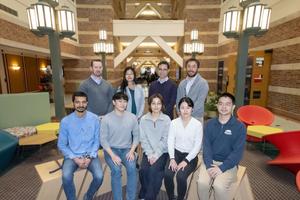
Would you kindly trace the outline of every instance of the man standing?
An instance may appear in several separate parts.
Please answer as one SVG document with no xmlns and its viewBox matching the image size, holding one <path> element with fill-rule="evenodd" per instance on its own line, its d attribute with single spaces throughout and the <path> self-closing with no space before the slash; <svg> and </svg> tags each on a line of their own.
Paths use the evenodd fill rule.
<svg viewBox="0 0 300 200">
<path fill-rule="evenodd" d="M 165 61 L 161 61 L 158 65 L 158 71 L 159 79 L 156 81 L 152 82 L 149 89 L 149 93 L 148 98 L 154 94 L 157 93 L 162 94 L 166 109 L 165 113 L 169 116 L 172 121 L 173 117 L 173 112 L 174 106 L 176 102 L 177 91 L 177 87 L 175 83 L 171 80 L 170 80 L 168 76 L 169 70 L 169 63 Z"/>
<path fill-rule="evenodd" d="M 214 196 L 216 200 L 230 200 L 230 187 L 233 182 L 236 181 L 237 175 L 237 167 L 242 157 L 246 138 L 246 127 L 232 115 L 234 108 L 235 100 L 234 96 L 229 93 L 224 93 L 219 97 L 217 106 L 218 112 L 218 117 L 209 121 L 204 129 L 203 158 L 204 164 L 201 165 L 198 182 L 198 193 L 201 200 L 209 200 L 210 192 L 214 191 Z"/>
<path fill-rule="evenodd" d="M 114 108 L 114 110 L 103 117 L 101 127 L 101 144 L 104 150 L 104 156 L 107 163 L 111 170 L 111 183 L 113 195 L 113 200 L 122 200 L 122 186 L 121 182 L 122 176 L 122 165 L 124 165 L 126 169 L 127 174 L 126 197 L 127 200 L 136 200 L 137 182 L 136 159 L 135 150 L 139 142 L 139 133 L 138 122 L 136 116 L 126 110 L 128 100 L 128 96 L 122 92 L 118 92 L 112 97 Z"/>
<path fill-rule="evenodd" d="M 61 120 L 58 142 L 58 147 L 64 156 L 64 160 L 62 170 L 63 175 L 62 176 L 63 187 L 68 200 L 76 200 L 76 195 L 75 186 L 73 181 L 74 173 L 78 167 L 82 169 L 87 169 L 92 173 L 93 179 L 88 190 L 84 196 L 84 200 L 92 200 L 95 193 L 101 185 L 103 180 L 103 173 L 100 161 L 98 157 L 98 150 L 100 143 L 99 137 L 100 133 L 100 125 L 98 117 L 94 114 L 86 110 L 88 102 L 88 98 L 86 94 L 82 92 L 75 92 L 72 97 L 73 104 L 75 111 Z"/>
<path fill-rule="evenodd" d="M 87 95 L 89 99 L 89 103 L 87 109 L 87 110 L 99 116 L 105 115 L 113 109 L 111 102 L 112 97 L 114 93 L 114 90 L 111 84 L 102 78 L 102 73 L 103 69 L 102 62 L 101 60 L 92 60 L 91 63 L 90 70 L 92 74 L 89 78 L 82 82 L 79 88 L 79 90 L 87 94 Z"/>
<path fill-rule="evenodd" d="M 182 97 L 186 96 L 190 98 L 191 98 L 194 103 L 194 108 L 192 114 L 192 116 L 199 120 L 203 123 L 204 109 L 204 103 L 209 89 L 207 81 L 198 74 L 198 70 L 200 66 L 200 62 L 196 59 L 195 58 L 191 58 L 186 61 L 186 65 L 187 75 L 186 79 L 182 80 L 179 85 L 177 92 L 176 104 L 177 106 L 179 101 Z M 177 107 L 177 111 L 179 111 L 178 109 Z"/>
</svg>

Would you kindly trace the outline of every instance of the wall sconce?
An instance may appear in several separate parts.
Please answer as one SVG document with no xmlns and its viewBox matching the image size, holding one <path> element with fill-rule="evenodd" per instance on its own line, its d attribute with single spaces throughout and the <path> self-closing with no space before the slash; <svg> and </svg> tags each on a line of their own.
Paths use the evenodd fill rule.
<svg viewBox="0 0 300 200">
<path fill-rule="evenodd" d="M 15 71 L 20 70 L 21 67 L 17 64 L 12 64 L 11 69 Z"/>
</svg>

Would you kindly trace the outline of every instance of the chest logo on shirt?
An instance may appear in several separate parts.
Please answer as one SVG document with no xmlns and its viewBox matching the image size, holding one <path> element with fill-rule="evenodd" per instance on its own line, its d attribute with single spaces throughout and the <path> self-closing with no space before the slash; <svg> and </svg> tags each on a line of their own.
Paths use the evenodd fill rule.
<svg viewBox="0 0 300 200">
<path fill-rule="evenodd" d="M 231 130 L 226 130 L 225 129 L 224 134 L 228 135 L 232 135 L 232 134 Z"/>
</svg>

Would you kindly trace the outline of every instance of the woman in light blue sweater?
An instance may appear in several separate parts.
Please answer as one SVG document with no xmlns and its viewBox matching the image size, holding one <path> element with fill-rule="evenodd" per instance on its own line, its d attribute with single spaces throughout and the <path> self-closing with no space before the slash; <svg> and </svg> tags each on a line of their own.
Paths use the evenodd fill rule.
<svg viewBox="0 0 300 200">
<path fill-rule="evenodd" d="M 143 151 L 143 156 L 141 165 L 140 174 L 141 189 L 139 195 L 139 199 L 151 200 L 155 200 L 160 190 L 160 189 L 164 175 L 164 171 L 165 167 L 168 157 L 168 146 L 167 141 L 170 123 L 171 122 L 170 118 L 166 115 L 161 112 L 164 108 L 163 97 L 159 94 L 155 94 L 149 97 L 148 103 L 149 107 L 149 112 L 141 118 L 139 128 L 140 126 L 140 140 Z"/>
<path fill-rule="evenodd" d="M 121 91 L 127 94 L 128 98 L 129 98 L 127 108 L 126 110 L 136 115 L 138 119 L 143 115 L 145 98 L 144 97 L 144 92 L 141 86 L 136 84 L 136 74 L 134 68 L 130 67 L 126 67 L 123 74 L 123 80 L 119 89 L 119 91 Z"/>
</svg>

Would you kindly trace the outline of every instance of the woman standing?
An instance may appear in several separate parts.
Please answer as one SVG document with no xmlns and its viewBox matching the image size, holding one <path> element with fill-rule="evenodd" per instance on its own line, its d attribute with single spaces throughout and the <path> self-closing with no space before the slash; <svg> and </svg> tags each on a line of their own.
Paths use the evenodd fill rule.
<svg viewBox="0 0 300 200">
<path fill-rule="evenodd" d="M 192 100 L 188 97 L 184 97 L 179 101 L 178 105 L 180 113 L 180 117 L 172 120 L 169 131 L 168 140 L 168 149 L 170 160 L 165 171 L 165 175 L 164 180 L 169 200 L 174 199 L 174 185 L 173 178 L 176 172 L 177 189 L 178 195 L 177 200 L 183 200 L 185 196 L 187 187 L 187 179 L 190 174 L 195 170 L 198 162 L 198 158 L 197 156 L 201 148 L 203 133 L 202 125 L 201 122 L 191 116 L 194 105 Z"/>
<path fill-rule="evenodd" d="M 143 151 L 143 156 L 141 165 L 140 174 L 141 189 L 139 195 L 139 199 L 151 200 L 155 200 L 160 190 L 160 189 L 164 175 L 165 166 L 168 158 L 168 150 L 167 141 L 169 128 L 171 120 L 168 116 L 162 113 L 164 109 L 163 98 L 160 94 L 153 94 L 148 101 L 149 108 L 149 112 L 141 118 L 140 125 L 140 138 L 141 144 Z"/>
<path fill-rule="evenodd" d="M 120 91 L 121 91 L 127 94 L 128 98 L 129 98 L 127 108 L 126 110 L 136 115 L 138 119 L 142 116 L 144 109 L 144 92 L 141 86 L 137 85 L 136 82 L 136 74 L 134 68 L 130 67 L 126 67 L 123 74 L 123 80 L 120 87 Z"/>
</svg>

